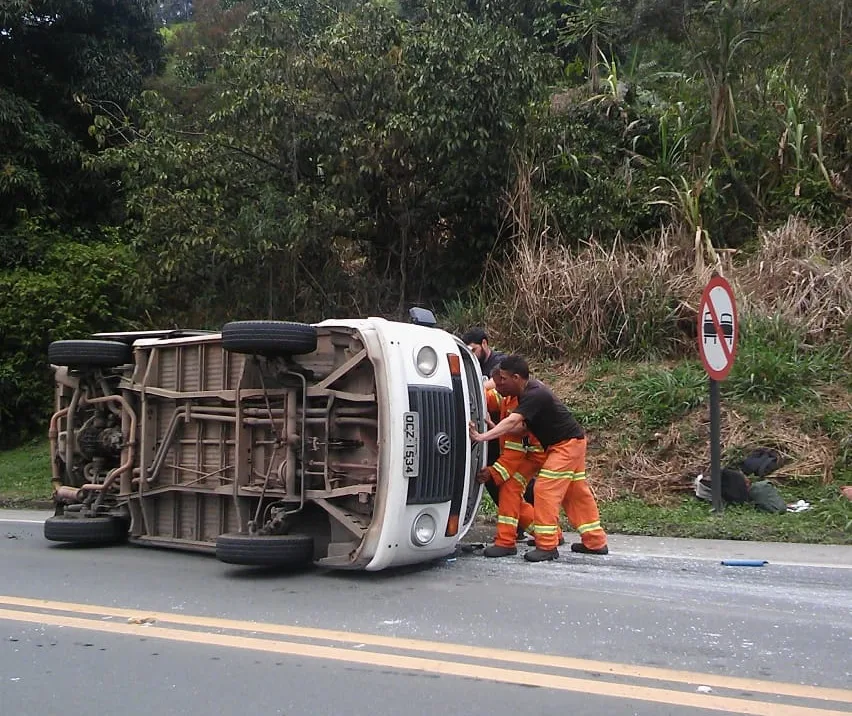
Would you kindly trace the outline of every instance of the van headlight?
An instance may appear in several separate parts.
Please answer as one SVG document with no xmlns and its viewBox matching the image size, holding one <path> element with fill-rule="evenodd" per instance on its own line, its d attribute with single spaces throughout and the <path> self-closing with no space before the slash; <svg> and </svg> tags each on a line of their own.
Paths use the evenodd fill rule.
<svg viewBox="0 0 852 716">
<path fill-rule="evenodd" d="M 434 539 L 437 529 L 437 524 L 435 519 L 429 512 L 423 512 L 418 515 L 413 524 L 411 535 L 412 542 L 416 545 L 420 546 L 424 546 L 428 544 Z"/>
<path fill-rule="evenodd" d="M 415 366 L 419 374 L 425 377 L 429 377 L 435 373 L 438 363 L 438 357 L 436 352 L 431 346 L 424 346 L 417 351 L 415 358 Z"/>
</svg>

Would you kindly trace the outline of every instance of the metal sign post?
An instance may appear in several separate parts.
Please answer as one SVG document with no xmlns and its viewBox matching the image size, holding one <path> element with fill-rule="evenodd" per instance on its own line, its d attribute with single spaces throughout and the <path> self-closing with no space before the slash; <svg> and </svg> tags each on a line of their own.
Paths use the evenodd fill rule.
<svg viewBox="0 0 852 716">
<path fill-rule="evenodd" d="M 722 514 L 724 507 L 721 492 L 721 471 L 720 382 L 726 378 L 734 362 L 739 331 L 736 304 L 731 287 L 723 277 L 714 275 L 704 289 L 698 312 L 698 346 L 701 359 L 710 380 L 710 465 L 713 511 Z"/>
</svg>

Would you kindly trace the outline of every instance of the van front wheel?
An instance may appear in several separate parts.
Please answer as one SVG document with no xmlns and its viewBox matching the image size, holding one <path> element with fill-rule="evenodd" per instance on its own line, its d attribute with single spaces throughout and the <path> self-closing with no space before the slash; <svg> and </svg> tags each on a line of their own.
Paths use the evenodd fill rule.
<svg viewBox="0 0 852 716">
<path fill-rule="evenodd" d="M 47 519 L 44 524 L 44 536 L 47 540 L 61 542 L 92 545 L 101 545 L 112 544 L 122 541 L 127 537 L 128 529 L 128 522 L 118 517 L 110 516 L 88 517 L 70 517 L 66 515 L 57 515 Z"/>
<path fill-rule="evenodd" d="M 313 561 L 314 541 L 310 535 L 250 535 L 242 533 L 227 533 L 218 536 L 216 542 L 216 557 L 221 561 L 231 564 L 259 566 L 284 566 L 291 567 L 308 565 Z"/>
<path fill-rule="evenodd" d="M 317 332 L 315 327 L 308 324 L 279 321 L 234 321 L 224 325 L 222 331 L 222 344 L 225 350 L 238 353 L 268 355 L 303 355 L 315 351 L 317 346 Z"/>
</svg>

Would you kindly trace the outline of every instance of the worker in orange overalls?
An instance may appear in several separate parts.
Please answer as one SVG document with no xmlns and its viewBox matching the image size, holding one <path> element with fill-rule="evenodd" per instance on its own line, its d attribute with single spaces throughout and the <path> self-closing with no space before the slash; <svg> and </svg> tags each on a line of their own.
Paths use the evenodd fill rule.
<svg viewBox="0 0 852 716">
<path fill-rule="evenodd" d="M 520 528 L 523 532 L 531 528 L 534 518 L 534 508 L 522 498 L 530 480 L 534 478 L 544 461 L 544 452 L 539 443 L 524 431 L 499 437 L 500 455 L 492 464 L 480 471 L 478 477 L 481 482 L 493 482 L 498 488 L 498 513 L 496 534 L 494 544 L 487 547 L 484 552 L 486 557 L 501 557 L 517 554 L 516 542 Z M 504 397 L 493 387 L 485 392 L 489 413 L 498 417 L 498 425 L 518 403 L 515 397 Z"/>
<path fill-rule="evenodd" d="M 484 550 L 485 557 L 501 557 L 517 554 L 516 541 L 518 533 L 533 532 L 534 508 L 523 498 L 530 481 L 534 480 L 544 462 L 544 449 L 536 438 L 525 429 L 521 433 L 505 435 L 499 438 L 500 455 L 494 462 L 480 472 L 480 480 L 498 486 L 498 513 L 495 543 Z M 519 403 L 515 396 L 503 397 L 496 388 L 496 383 L 494 387 L 486 389 L 486 400 L 489 414 L 495 417 L 498 422 L 506 418 Z M 499 367 L 491 375 L 499 380 Z M 562 544 L 562 535 L 559 529 L 558 540 Z"/>
<path fill-rule="evenodd" d="M 526 561 L 537 562 L 558 559 L 560 505 L 564 508 L 569 522 L 580 534 L 581 542 L 570 545 L 573 552 L 602 555 L 608 553 L 607 537 L 600 524 L 599 511 L 594 497 L 586 482 L 585 464 L 586 442 L 584 431 L 569 410 L 542 382 L 529 378 L 529 368 L 525 359 L 516 355 L 503 360 L 494 378 L 496 390 L 504 397 L 515 396 L 518 402 L 514 410 L 490 430 L 480 433 L 474 424 L 469 425 L 471 440 L 482 442 L 527 429 L 539 440 L 544 450 L 544 462 L 536 478 L 534 516 L 535 548 L 524 555 Z"/>
</svg>

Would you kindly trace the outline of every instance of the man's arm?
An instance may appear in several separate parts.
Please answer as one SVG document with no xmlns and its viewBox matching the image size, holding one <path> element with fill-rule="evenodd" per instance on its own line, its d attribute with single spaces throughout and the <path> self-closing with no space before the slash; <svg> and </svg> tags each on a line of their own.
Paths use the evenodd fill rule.
<svg viewBox="0 0 852 716">
<path fill-rule="evenodd" d="M 523 431 L 524 417 L 519 413 L 513 412 L 503 419 L 493 428 L 482 433 L 478 432 L 477 428 L 472 421 L 469 425 L 469 431 L 470 439 L 476 442 L 486 442 L 506 434 L 519 432 Z"/>
</svg>

